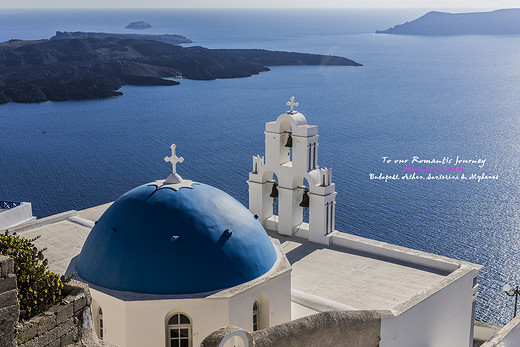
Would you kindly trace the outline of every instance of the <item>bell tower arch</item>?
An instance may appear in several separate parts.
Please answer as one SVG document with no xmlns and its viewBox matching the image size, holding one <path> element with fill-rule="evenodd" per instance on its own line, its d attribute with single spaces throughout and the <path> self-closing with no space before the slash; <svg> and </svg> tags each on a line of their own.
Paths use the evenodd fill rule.
<svg viewBox="0 0 520 347">
<path fill-rule="evenodd" d="M 299 104 L 292 99 L 287 103 L 292 109 L 282 114 L 274 121 L 266 123 L 265 138 L 265 158 L 258 155 L 253 157 L 253 170 L 249 175 L 249 208 L 252 213 L 257 215 L 260 221 L 265 228 L 283 235 L 295 235 L 316 242 L 328 244 L 328 234 L 334 231 L 335 222 L 335 185 L 331 180 L 332 170 L 325 168 L 321 169 L 317 164 L 318 146 L 318 136 L 317 126 L 307 124 L 306 117 L 293 109 Z M 303 221 L 304 212 L 308 212 L 309 223 Z M 278 214 L 273 213 L 273 207 L 276 203 Z M 273 172 L 277 179 L 273 180 Z"/>
</svg>

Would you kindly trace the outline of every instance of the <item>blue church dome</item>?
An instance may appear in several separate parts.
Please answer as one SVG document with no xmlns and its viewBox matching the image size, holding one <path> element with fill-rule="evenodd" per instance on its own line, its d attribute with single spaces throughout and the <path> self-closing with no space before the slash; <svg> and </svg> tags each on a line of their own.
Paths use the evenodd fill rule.
<svg viewBox="0 0 520 347">
<path fill-rule="evenodd" d="M 124 194 L 104 213 L 90 233 L 76 262 L 76 270 L 83 279 L 101 287 L 123 291 L 154 294 L 186 294 L 199 293 L 232 287 L 260 277 L 271 269 L 277 258 L 276 251 L 262 226 L 244 206 L 225 192 L 206 184 L 193 184 L 192 188 L 183 188 L 176 190 L 165 188 L 160 189 L 152 185 L 142 185 Z"/>
</svg>

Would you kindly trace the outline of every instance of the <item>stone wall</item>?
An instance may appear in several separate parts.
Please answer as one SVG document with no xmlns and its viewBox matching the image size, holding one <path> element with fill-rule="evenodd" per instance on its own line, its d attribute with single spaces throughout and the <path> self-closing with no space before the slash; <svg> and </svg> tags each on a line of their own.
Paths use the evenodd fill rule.
<svg viewBox="0 0 520 347">
<path fill-rule="evenodd" d="M 17 288 L 16 277 L 14 274 L 14 262 L 11 258 L 1 255 L 0 256 L 0 346 L 11 347 L 16 346 L 15 333 L 15 328 L 18 322 L 19 310 L 19 304 L 17 298 Z"/>
<path fill-rule="evenodd" d="M 67 346 L 77 342 L 81 339 L 83 332 L 91 329 L 92 325 L 92 321 L 90 307 L 92 301 L 88 287 L 84 284 L 77 281 L 72 280 L 65 285 L 63 290 L 67 295 L 60 304 L 55 305 L 45 312 L 34 317 L 28 321 L 18 324 L 17 329 L 17 338 L 18 346 L 25 347 L 38 347 L 43 346 L 56 347 Z"/>
<path fill-rule="evenodd" d="M 0 255 L 0 347 L 42 347 L 46 346 L 53 347 L 67 346 L 76 343 L 80 345 L 98 346 L 97 338 L 88 335 L 89 343 L 85 344 L 80 341 L 84 335 L 92 333 L 92 320 L 90 307 L 92 299 L 87 285 L 78 281 L 72 280 L 64 285 L 63 292 L 67 294 L 63 301 L 44 312 L 23 323 L 18 323 L 19 309 L 17 285 L 14 273 L 14 261 L 8 257 Z"/>
<path fill-rule="evenodd" d="M 392 315 L 387 311 L 333 311 L 319 313 L 251 333 L 235 327 L 228 327 L 217 330 L 206 338 L 202 343 L 201 347 L 220 347 L 221 343 L 229 340 L 230 336 L 244 335 L 243 344 L 237 344 L 252 347 L 275 347 L 279 346 L 290 347 L 313 346 L 356 347 L 362 346 L 367 347 L 375 347 L 379 346 L 381 324 L 381 318 Z"/>
</svg>

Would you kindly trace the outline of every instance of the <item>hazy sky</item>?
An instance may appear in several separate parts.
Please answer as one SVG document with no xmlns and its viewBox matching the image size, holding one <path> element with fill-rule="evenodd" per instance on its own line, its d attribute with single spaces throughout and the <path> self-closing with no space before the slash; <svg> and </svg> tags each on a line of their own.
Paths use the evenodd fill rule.
<svg viewBox="0 0 520 347">
<path fill-rule="evenodd" d="M 434 9 L 461 8 L 475 9 L 479 8 L 486 9 L 511 8 L 520 7 L 520 1 L 516 0 L 414 0 L 340 0 L 261 0 L 146 0 L 91 0 L 87 1 L 67 0 L 21 0 L 17 1 L 9 0 L 0 0 L 0 8 L 125 8 L 267 8 L 276 7 L 280 8 L 329 7 L 335 8 L 339 7 L 354 8 L 417 8 Z"/>
</svg>

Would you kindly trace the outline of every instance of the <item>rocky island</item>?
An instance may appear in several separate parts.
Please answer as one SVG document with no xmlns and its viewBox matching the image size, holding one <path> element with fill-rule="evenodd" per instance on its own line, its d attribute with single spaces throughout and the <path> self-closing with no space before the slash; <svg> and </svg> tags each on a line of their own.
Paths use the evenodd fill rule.
<svg viewBox="0 0 520 347">
<path fill-rule="evenodd" d="M 175 85 L 180 83 L 167 78 L 183 78 L 197 80 L 211 80 L 225 78 L 248 77 L 270 69 L 266 66 L 310 65 L 362 66 L 362 65 L 345 57 L 251 49 L 209 49 L 202 47 L 182 47 L 156 41 L 131 38 L 107 37 L 87 37 L 32 41 L 11 40 L 0 44 L 0 103 L 17 102 L 24 103 L 102 98 L 123 95 L 118 90 L 124 85 Z"/>
<path fill-rule="evenodd" d="M 152 25 L 146 22 L 142 21 L 136 21 L 138 22 L 133 22 L 127 25 L 125 28 L 130 29 L 138 29 L 136 30 L 152 28 Z"/>
<path fill-rule="evenodd" d="M 192 43 L 192 41 L 184 36 L 176 34 L 124 34 L 114 33 L 92 32 L 77 32 L 57 31 L 55 35 L 49 40 L 76 38 L 93 37 L 101 38 L 114 37 L 125 39 L 140 39 L 156 41 L 177 45 L 187 43 Z"/>
<path fill-rule="evenodd" d="M 493 35 L 512 34 L 520 34 L 520 9 L 503 9 L 490 12 L 458 13 L 451 13 L 432 11 L 427 13 L 421 17 L 410 22 L 395 26 L 386 30 L 376 31 L 377 34 L 423 35 L 456 35 L 479 34 Z"/>
</svg>

